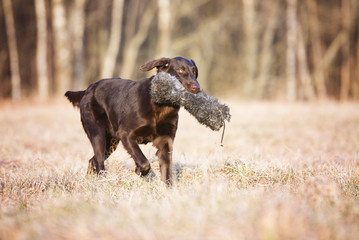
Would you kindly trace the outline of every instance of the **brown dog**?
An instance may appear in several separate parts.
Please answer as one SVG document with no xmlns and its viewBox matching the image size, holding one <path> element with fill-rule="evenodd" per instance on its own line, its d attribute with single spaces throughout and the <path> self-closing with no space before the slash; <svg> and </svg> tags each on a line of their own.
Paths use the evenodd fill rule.
<svg viewBox="0 0 359 240">
<path fill-rule="evenodd" d="M 136 173 L 142 176 L 146 176 L 150 172 L 151 167 L 149 162 L 142 152 L 138 144 L 145 144 L 151 141 L 158 150 L 156 154 L 159 159 L 161 179 L 168 184 L 172 184 L 171 168 L 172 162 L 172 147 L 177 128 L 179 106 L 173 106 L 157 105 L 151 99 L 150 90 L 153 76 L 137 82 L 120 78 L 108 79 L 104 79 L 90 85 L 87 90 L 75 92 L 67 91 L 65 95 L 73 105 L 80 108 L 81 120 L 85 131 L 92 145 L 94 151 L 94 155 L 89 161 L 89 171 L 99 173 L 104 170 L 104 162 L 116 148 L 120 141 L 134 160 L 136 165 Z M 198 74 L 198 70 L 194 61 L 185 59 L 181 57 L 174 58 L 163 58 L 150 61 L 140 67 L 141 71 L 148 71 L 156 67 L 158 72 L 162 71 L 170 74 L 176 77 L 180 81 L 187 91 L 196 93 L 201 89 L 197 80 Z"/>
</svg>

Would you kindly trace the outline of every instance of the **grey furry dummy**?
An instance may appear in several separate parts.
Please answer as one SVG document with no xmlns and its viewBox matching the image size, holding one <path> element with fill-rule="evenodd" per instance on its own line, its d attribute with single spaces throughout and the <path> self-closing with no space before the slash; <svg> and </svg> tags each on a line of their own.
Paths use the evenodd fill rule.
<svg viewBox="0 0 359 240">
<path fill-rule="evenodd" d="M 201 91 L 196 94 L 194 94 L 186 90 L 176 77 L 164 72 L 160 72 L 154 76 L 152 81 L 151 92 L 152 99 L 156 104 L 176 106 L 182 106 L 202 124 L 217 132 L 224 124 L 224 120 L 230 121 L 231 116 L 229 112 L 230 111 L 229 107 L 223 104 L 219 103 L 217 99 L 206 94 L 205 92 Z"/>
</svg>

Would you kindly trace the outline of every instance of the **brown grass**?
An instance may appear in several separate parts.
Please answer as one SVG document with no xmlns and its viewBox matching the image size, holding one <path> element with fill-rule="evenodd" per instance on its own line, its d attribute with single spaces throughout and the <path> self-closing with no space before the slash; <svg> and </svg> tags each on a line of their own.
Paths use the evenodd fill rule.
<svg viewBox="0 0 359 240">
<path fill-rule="evenodd" d="M 169 189 L 157 179 L 150 182 L 141 179 L 135 174 L 133 160 L 120 148 L 110 158 L 107 164 L 108 173 L 105 179 L 86 175 L 88 159 L 92 156 L 92 150 L 79 122 L 79 112 L 64 102 L 47 105 L 3 105 L 0 110 L 0 239 L 358 239 L 359 235 L 359 105 L 352 103 L 285 104 L 281 103 L 239 103 L 228 101 L 232 114 L 232 122 L 227 125 L 224 149 L 219 146 L 221 133 L 212 131 L 198 124 L 194 118 L 181 109 L 180 124 L 174 147 L 174 170 L 177 176 L 174 187 Z M 158 162 L 154 156 L 156 151 L 150 146 L 144 146 L 143 150 L 152 162 L 153 169 L 158 174 Z"/>
</svg>

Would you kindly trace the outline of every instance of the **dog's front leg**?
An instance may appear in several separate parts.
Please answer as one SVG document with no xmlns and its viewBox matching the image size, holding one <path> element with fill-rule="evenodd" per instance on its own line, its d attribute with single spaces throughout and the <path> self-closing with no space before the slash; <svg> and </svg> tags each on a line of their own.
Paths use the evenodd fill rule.
<svg viewBox="0 0 359 240">
<path fill-rule="evenodd" d="M 154 145 L 158 150 L 156 154 L 159 160 L 161 179 L 162 181 L 169 185 L 172 185 L 172 150 L 173 140 L 171 137 L 167 136 L 161 136 L 157 138 L 156 138 L 154 142 Z"/>
<path fill-rule="evenodd" d="M 126 136 L 125 138 L 124 136 L 120 138 L 122 143 L 124 147 L 134 160 L 136 165 L 136 173 L 141 176 L 145 176 L 150 172 L 151 168 L 150 164 L 147 158 L 145 157 L 136 141 L 135 141 L 130 137 Z"/>
</svg>

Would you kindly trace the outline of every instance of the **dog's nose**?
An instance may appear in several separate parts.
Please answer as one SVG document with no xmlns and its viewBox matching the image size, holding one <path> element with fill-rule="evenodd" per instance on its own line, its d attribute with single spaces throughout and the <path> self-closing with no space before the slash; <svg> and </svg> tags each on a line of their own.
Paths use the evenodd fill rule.
<svg viewBox="0 0 359 240">
<path fill-rule="evenodd" d="M 191 87 L 191 92 L 196 94 L 197 93 L 198 93 L 200 89 L 199 85 L 195 84 L 192 84 Z"/>
</svg>

